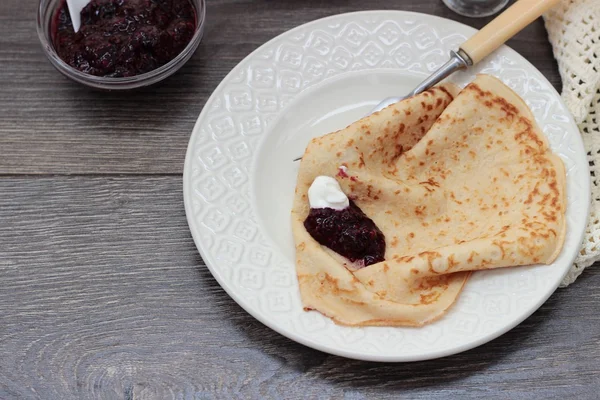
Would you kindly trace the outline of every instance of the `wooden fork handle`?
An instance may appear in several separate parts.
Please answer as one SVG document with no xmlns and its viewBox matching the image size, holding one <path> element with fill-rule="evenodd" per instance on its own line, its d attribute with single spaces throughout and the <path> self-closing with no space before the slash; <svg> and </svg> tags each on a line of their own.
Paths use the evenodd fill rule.
<svg viewBox="0 0 600 400">
<path fill-rule="evenodd" d="M 519 0 L 494 19 L 477 33 L 460 46 L 460 49 L 469 56 L 473 64 L 475 64 L 495 50 L 509 39 L 544 13 L 555 5 L 560 0 Z"/>
</svg>

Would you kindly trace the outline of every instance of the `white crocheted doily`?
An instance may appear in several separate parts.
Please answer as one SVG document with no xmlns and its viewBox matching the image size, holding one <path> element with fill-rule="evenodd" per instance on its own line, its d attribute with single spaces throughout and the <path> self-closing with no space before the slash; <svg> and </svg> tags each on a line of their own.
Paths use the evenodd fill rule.
<svg viewBox="0 0 600 400">
<path fill-rule="evenodd" d="M 600 172 L 600 10 L 600 0 L 564 0 L 544 16 L 546 27 L 563 83 L 562 98 L 573 115 L 579 127 L 588 156 L 592 182 L 592 201 L 590 217 L 580 253 L 561 286 L 566 286 L 574 282 L 584 269 L 600 259 L 600 183 L 598 179 Z"/>
</svg>

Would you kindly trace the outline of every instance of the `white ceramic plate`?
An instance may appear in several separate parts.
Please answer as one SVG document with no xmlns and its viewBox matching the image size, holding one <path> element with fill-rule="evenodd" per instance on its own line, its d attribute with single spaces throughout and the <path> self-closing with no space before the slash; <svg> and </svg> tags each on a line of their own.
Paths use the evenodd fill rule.
<svg viewBox="0 0 600 400">
<path fill-rule="evenodd" d="M 316 312 L 303 312 L 296 280 L 290 214 L 298 164 L 291 161 L 302 154 L 309 138 L 342 128 L 362 116 L 383 98 L 406 93 L 447 59 L 448 52 L 474 33 L 474 29 L 449 20 L 423 14 L 395 11 L 374 11 L 339 15 L 311 22 L 280 35 L 259 48 L 234 68 L 213 93 L 199 117 L 190 140 L 184 167 L 184 198 L 187 217 L 194 240 L 212 274 L 232 298 L 254 317 L 281 334 L 313 348 L 351 358 L 380 361 L 414 361 L 445 356 L 478 346 L 508 331 L 529 316 L 552 294 L 571 265 L 582 240 L 589 204 L 589 178 L 585 151 L 575 124 L 553 87 L 531 64 L 511 49 L 504 47 L 476 67 L 453 76 L 452 80 L 463 86 L 479 71 L 499 77 L 525 99 L 556 152 L 563 158 L 568 172 L 567 238 L 562 253 L 553 265 L 524 267 L 474 273 L 457 302 L 441 320 L 422 328 L 340 327 Z"/>
</svg>

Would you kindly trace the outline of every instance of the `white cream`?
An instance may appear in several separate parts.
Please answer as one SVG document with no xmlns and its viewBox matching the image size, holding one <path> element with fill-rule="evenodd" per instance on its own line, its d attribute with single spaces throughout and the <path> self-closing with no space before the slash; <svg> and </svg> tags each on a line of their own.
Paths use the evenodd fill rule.
<svg viewBox="0 0 600 400">
<path fill-rule="evenodd" d="M 343 210 L 349 206 L 349 198 L 345 195 L 336 179 L 328 176 L 318 176 L 313 182 L 308 191 L 308 196 L 311 209 L 312 208 L 331 208 L 337 210 Z"/>
</svg>

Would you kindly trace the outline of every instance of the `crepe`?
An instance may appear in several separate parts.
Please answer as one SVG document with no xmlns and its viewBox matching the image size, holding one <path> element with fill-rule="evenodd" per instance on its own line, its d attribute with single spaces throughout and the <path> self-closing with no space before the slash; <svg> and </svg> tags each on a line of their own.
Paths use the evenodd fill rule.
<svg viewBox="0 0 600 400">
<path fill-rule="evenodd" d="M 292 213 L 292 226 L 296 249 L 296 267 L 302 302 L 306 310 L 317 310 L 340 324 L 351 325 L 420 326 L 440 318 L 456 300 L 471 271 L 494 268 L 552 262 L 561 250 L 565 234 L 565 171 L 561 159 L 552 153 L 530 110 L 519 96 L 497 79 L 486 75 L 480 75 L 460 93 L 454 85 L 442 85 L 403 101 L 356 122 L 344 129 L 312 140 L 301 161 Z M 386 244 L 385 261 L 357 269 L 352 268 L 338 255 L 315 241 L 302 225 L 310 210 L 306 191 L 318 175 L 335 176 L 342 189 L 383 232 Z M 339 166 L 347 167 L 347 173 L 339 174 Z"/>
</svg>

